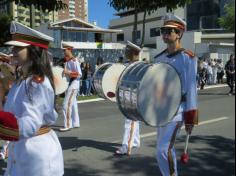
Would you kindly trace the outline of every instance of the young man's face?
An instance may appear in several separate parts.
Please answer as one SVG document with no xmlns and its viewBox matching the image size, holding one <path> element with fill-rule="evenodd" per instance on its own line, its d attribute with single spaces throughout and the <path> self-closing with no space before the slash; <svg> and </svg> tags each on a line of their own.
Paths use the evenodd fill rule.
<svg viewBox="0 0 236 176">
<path fill-rule="evenodd" d="M 163 40 L 166 44 L 170 44 L 174 43 L 181 38 L 182 32 L 174 28 L 168 28 L 170 27 L 166 28 L 168 27 L 164 28 L 166 27 L 162 28 L 161 27 L 161 32 Z"/>
</svg>

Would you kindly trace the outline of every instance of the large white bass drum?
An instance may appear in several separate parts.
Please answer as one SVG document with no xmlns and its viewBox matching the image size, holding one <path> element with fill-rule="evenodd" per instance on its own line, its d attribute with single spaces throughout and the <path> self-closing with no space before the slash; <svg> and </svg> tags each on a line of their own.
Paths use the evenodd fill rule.
<svg viewBox="0 0 236 176">
<path fill-rule="evenodd" d="M 69 84 L 68 80 L 64 74 L 63 71 L 64 73 L 64 69 L 62 67 L 58 66 L 53 66 L 55 67 L 52 67 L 53 76 L 55 87 L 55 94 L 58 95 L 59 95 L 65 92 L 68 88 Z"/>
<path fill-rule="evenodd" d="M 155 64 L 149 64 L 142 62 L 136 62 L 127 67 L 120 78 L 116 94 L 118 106 L 122 113 L 129 119 L 137 121 L 142 121 L 151 126 L 163 126 L 172 120 L 177 112 L 181 102 L 181 83 L 180 78 L 175 68 L 168 64 L 163 63 Z"/>
<path fill-rule="evenodd" d="M 123 71 L 125 70 L 126 66 L 122 64 L 116 63 L 105 63 L 98 67 L 94 74 L 93 79 L 93 83 L 96 93 L 97 91 L 98 96 L 102 98 L 107 99 L 113 102 L 116 102 L 116 98 L 115 93 L 116 93 L 117 85 L 119 79 Z"/>
</svg>

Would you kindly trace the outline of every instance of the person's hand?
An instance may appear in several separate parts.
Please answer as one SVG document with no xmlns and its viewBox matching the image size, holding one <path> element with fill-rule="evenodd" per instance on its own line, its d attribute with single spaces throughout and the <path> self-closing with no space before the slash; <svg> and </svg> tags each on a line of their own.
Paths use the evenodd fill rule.
<svg viewBox="0 0 236 176">
<path fill-rule="evenodd" d="M 194 125 L 186 124 L 185 127 L 186 133 L 190 135 L 191 135 L 192 131 L 194 127 Z"/>
</svg>

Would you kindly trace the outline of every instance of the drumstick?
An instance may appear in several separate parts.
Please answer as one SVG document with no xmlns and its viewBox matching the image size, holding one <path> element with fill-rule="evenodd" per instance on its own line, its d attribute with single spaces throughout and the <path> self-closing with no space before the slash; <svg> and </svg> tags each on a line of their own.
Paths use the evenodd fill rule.
<svg viewBox="0 0 236 176">
<path fill-rule="evenodd" d="M 184 152 L 181 157 L 181 161 L 183 164 L 187 164 L 189 160 L 189 157 L 187 152 L 188 148 L 189 141 L 190 135 L 191 134 L 187 134 L 186 139 Z"/>
</svg>

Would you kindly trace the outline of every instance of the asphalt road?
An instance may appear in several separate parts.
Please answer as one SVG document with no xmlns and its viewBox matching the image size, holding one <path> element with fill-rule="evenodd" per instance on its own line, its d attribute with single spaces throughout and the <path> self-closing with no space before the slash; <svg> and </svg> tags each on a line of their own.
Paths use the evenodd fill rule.
<svg viewBox="0 0 236 176">
<path fill-rule="evenodd" d="M 122 176 L 126 175 L 133 176 L 161 176 L 155 157 L 156 135 L 155 133 L 156 129 L 142 124 L 141 129 L 142 138 L 141 139 L 141 148 L 133 152 L 132 156 L 116 157 L 112 154 L 120 145 L 122 137 L 124 118 L 118 109 L 116 104 L 106 101 L 101 101 L 92 103 L 78 104 L 81 121 L 81 127 L 65 133 L 57 132 L 64 152 L 65 172 L 65 176 L 87 176 L 91 175 L 102 176 Z M 195 128 L 190 140 L 189 152 L 190 156 L 190 161 L 188 165 L 184 165 L 178 163 L 179 176 L 231 176 L 235 175 L 235 96 L 227 96 L 228 88 L 216 88 L 206 90 L 199 92 L 200 125 Z M 185 134 L 184 130 L 182 130 L 176 142 L 177 155 L 180 156 L 183 151 L 184 146 Z M 57 131 L 63 123 L 63 119 L 61 115 L 54 129 Z M 2 173 L 6 164 L 0 161 L 0 174 Z"/>
</svg>

